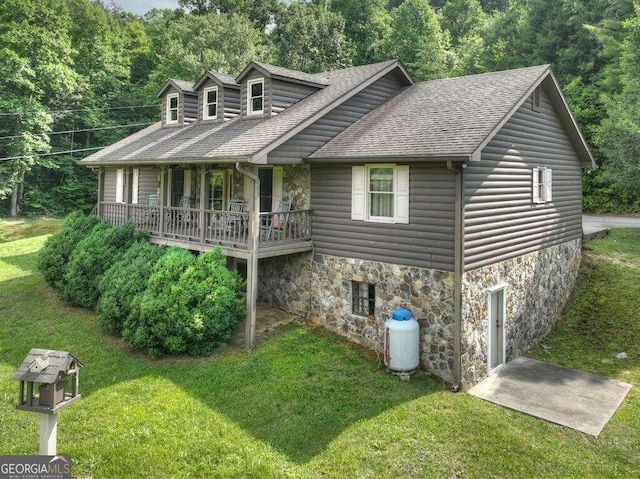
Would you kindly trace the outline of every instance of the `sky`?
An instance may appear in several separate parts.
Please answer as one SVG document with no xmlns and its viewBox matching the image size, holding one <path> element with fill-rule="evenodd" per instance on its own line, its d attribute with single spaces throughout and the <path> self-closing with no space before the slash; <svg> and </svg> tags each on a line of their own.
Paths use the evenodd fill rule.
<svg viewBox="0 0 640 479">
<path fill-rule="evenodd" d="M 165 9 L 172 9 L 178 8 L 178 0 L 111 0 L 103 2 L 107 5 L 112 2 L 122 8 L 123 10 L 137 14 L 142 15 L 154 8 Z"/>
</svg>

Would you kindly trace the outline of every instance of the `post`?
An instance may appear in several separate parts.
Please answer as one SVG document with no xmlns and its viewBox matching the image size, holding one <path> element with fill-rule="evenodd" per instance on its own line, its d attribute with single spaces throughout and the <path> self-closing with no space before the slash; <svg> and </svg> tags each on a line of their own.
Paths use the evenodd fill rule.
<svg viewBox="0 0 640 479">
<path fill-rule="evenodd" d="M 199 222 L 200 236 L 200 243 L 203 244 L 205 243 L 205 231 L 206 225 L 205 216 L 206 196 L 207 192 L 206 177 L 206 167 L 202 164 L 200 171 L 200 206 L 199 204 L 200 212 Z"/>
<path fill-rule="evenodd" d="M 57 418 L 56 414 L 40 413 L 40 440 L 39 455 L 50 456 L 56 456 L 57 432 Z"/>
<path fill-rule="evenodd" d="M 260 225 L 260 183 L 258 175 L 258 166 L 253 164 L 253 171 L 250 172 L 241 167 L 238 161 L 235 166 L 237 171 L 251 179 L 253 183 L 252 207 L 250 209 L 250 219 L 248 243 L 250 246 L 250 255 L 247 261 L 247 284 L 246 307 L 245 336 L 245 347 L 249 352 L 255 347 L 256 311 L 258 280 L 258 261 L 259 247 Z"/>
<path fill-rule="evenodd" d="M 102 218 L 102 206 L 104 191 L 104 168 L 99 166 L 98 171 L 98 187 L 97 200 L 96 211 L 98 218 Z"/>
<path fill-rule="evenodd" d="M 160 185 L 159 208 L 159 237 L 161 238 L 164 236 L 165 222 L 164 208 L 165 204 L 165 175 L 166 169 L 164 165 L 161 166 L 160 181 Z"/>
</svg>

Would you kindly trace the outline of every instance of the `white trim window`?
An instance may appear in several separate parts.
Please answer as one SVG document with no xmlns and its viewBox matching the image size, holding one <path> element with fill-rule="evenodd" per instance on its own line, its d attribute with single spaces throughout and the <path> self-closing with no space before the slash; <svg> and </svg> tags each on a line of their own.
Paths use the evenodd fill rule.
<svg viewBox="0 0 640 479">
<path fill-rule="evenodd" d="M 538 204 L 547 203 L 552 201 L 552 172 L 551 168 L 545 167 L 534 167 L 532 174 L 532 200 L 534 204 Z"/>
<path fill-rule="evenodd" d="M 409 224 L 409 165 L 384 164 L 372 164 L 352 167 L 352 220 Z"/>
<path fill-rule="evenodd" d="M 262 114 L 264 111 L 264 78 L 258 78 L 260 79 L 249 80 L 247 83 L 247 115 L 253 115 Z"/>
<path fill-rule="evenodd" d="M 212 120 L 217 119 L 218 105 L 218 89 L 217 85 L 212 87 L 206 88 L 203 91 L 203 120 Z"/>
<path fill-rule="evenodd" d="M 167 101 L 166 108 L 166 124 L 177 124 L 179 117 L 179 94 L 177 93 L 167 95 L 166 100 Z"/>
</svg>

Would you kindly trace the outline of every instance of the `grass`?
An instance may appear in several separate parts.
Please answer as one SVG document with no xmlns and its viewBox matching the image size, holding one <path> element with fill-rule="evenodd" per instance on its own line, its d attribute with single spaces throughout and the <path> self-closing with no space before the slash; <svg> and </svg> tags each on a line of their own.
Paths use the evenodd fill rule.
<svg viewBox="0 0 640 479">
<path fill-rule="evenodd" d="M 18 383 L 11 376 L 31 347 L 69 350 L 85 363 L 80 376 L 82 399 L 59 414 L 58 452 L 72 455 L 75 476 L 101 478 L 353 478 L 636 477 L 640 474 L 640 402 L 635 388 L 598 439 L 487 403 L 465 394 L 451 394 L 441 382 L 422 374 L 405 383 L 386 373 L 375 356 L 320 329 L 294 325 L 282 328 L 261 343 L 251 355 L 235 348 L 205 359 L 170 358 L 152 361 L 99 330 L 93 312 L 64 305 L 35 270 L 35 255 L 47 237 L 25 235 L 16 230 L 17 238 L 0 247 L 0 454 L 37 454 L 38 427 L 36 414 L 14 410 Z M 555 331 L 532 353 L 534 357 L 640 384 L 639 340 L 640 296 L 638 276 L 640 267 L 639 232 L 614 230 L 609 238 L 589 243 L 577 292 Z M 614 354 L 627 351 L 627 359 L 617 360 Z"/>
</svg>

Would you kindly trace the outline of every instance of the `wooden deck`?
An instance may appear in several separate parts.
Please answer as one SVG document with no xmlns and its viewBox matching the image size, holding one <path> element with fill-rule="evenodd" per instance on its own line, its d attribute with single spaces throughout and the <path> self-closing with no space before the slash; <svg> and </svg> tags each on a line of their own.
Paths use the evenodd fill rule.
<svg viewBox="0 0 640 479">
<path fill-rule="evenodd" d="M 227 256 L 246 259 L 251 255 L 249 239 L 250 212 L 243 213 L 187 208 L 164 207 L 119 203 L 100 202 L 97 213 L 99 217 L 115 226 L 120 226 L 132 220 L 137 230 L 143 230 L 149 232 L 149 241 L 154 244 L 178 246 L 197 251 L 207 251 L 219 245 Z M 284 213 L 260 213 L 260 227 L 258 257 L 263 258 L 304 252 L 312 250 L 311 229 L 311 210 L 295 210 Z"/>
</svg>

